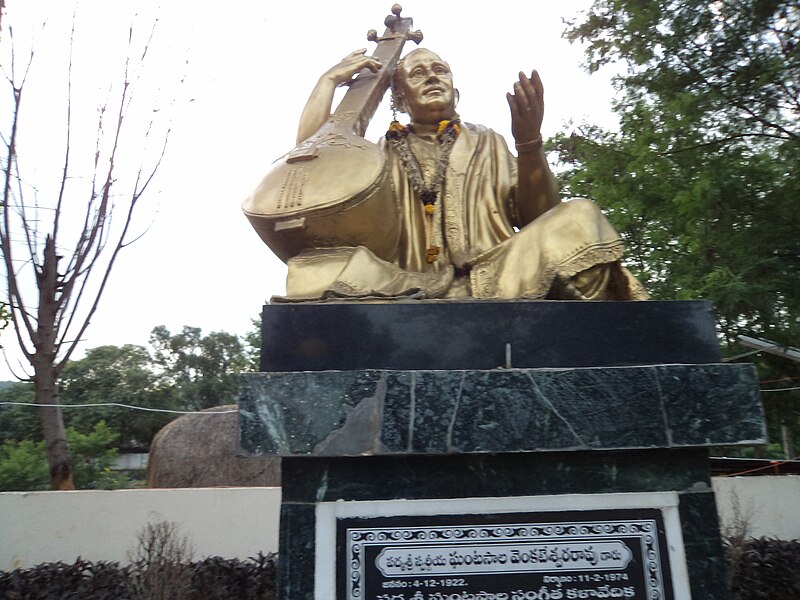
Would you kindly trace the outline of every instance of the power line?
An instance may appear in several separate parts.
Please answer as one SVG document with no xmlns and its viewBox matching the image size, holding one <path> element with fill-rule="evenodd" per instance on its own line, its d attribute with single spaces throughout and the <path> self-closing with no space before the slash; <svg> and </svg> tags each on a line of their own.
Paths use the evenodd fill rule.
<svg viewBox="0 0 800 600">
<path fill-rule="evenodd" d="M 48 404 L 36 403 L 14 402 L 0 402 L 0 406 L 7 405 L 32 407 L 71 408 L 115 407 L 150 412 L 154 412 L 176 414 L 227 414 L 237 412 L 239 409 L 218 411 L 185 411 L 144 407 L 117 403 L 66 404 Z"/>
<path fill-rule="evenodd" d="M 733 477 L 760 471 L 772 468 L 772 469 L 776 469 L 782 465 L 791 462 L 788 460 L 779 461 L 775 460 L 771 460 L 769 464 L 754 468 L 734 473 L 730 473 L 722 474 L 723 477 Z"/>
</svg>

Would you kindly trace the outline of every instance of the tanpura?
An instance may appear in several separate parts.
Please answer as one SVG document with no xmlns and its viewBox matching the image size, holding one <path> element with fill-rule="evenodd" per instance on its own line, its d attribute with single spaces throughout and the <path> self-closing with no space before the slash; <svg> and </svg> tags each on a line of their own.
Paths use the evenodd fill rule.
<svg viewBox="0 0 800 600">
<path fill-rule="evenodd" d="M 273 167 L 243 204 L 243 211 L 261 238 L 279 258 L 285 262 L 305 249 L 347 246 L 365 246 L 381 259 L 392 260 L 396 252 L 400 231 L 399 207 L 389 181 L 384 150 L 364 138 L 365 131 L 390 84 L 392 76 L 406 41 L 411 40 L 418 44 L 423 39 L 420 31 L 411 31 L 412 19 L 401 17 L 402 6 L 395 4 L 385 20 L 386 32 L 379 38 L 375 29 L 368 32 L 368 39 L 378 43 L 372 56 L 382 65 L 377 71 L 364 68 L 350 84 L 347 92 L 335 111 L 319 130 L 277 161 Z"/>
</svg>

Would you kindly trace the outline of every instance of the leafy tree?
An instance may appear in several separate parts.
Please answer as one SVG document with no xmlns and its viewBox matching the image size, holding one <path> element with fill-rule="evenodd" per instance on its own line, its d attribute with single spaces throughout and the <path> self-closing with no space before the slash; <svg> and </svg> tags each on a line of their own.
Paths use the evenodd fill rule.
<svg viewBox="0 0 800 600">
<path fill-rule="evenodd" d="M 626 66 L 614 80 L 620 94 L 613 107 L 620 120 L 619 130 L 611 132 L 587 124 L 556 138 L 553 145 L 564 168 L 560 176 L 567 194 L 592 197 L 604 208 L 630 246 L 630 264 L 658 299 L 706 298 L 715 302 L 721 336 L 728 354 L 742 352 L 736 343 L 738 334 L 749 333 L 795 347 L 800 333 L 800 185 L 800 52 L 800 6 L 787 0 L 652 0 L 597 0 L 580 21 L 571 22 L 565 36 L 586 43 L 587 66 L 592 71 L 618 61 Z M 771 394 L 766 402 L 772 435 L 781 419 L 797 424 L 798 393 Z M 764 357 L 759 362 L 763 379 L 791 382 L 800 376 L 800 366 L 780 358 Z"/>
<path fill-rule="evenodd" d="M 73 489 L 73 471 L 60 403 L 57 380 L 87 328 L 95 312 L 119 253 L 137 237 L 133 220 L 161 162 L 168 133 L 151 119 L 159 107 L 149 106 L 139 113 L 132 96 L 146 59 L 152 31 L 140 37 L 133 27 L 124 27 L 116 38 L 128 47 L 118 65 L 117 80 L 98 86 L 96 64 L 89 63 L 90 78 L 75 61 L 83 41 L 92 39 L 91 28 L 109 29 L 112 25 L 102 16 L 75 11 L 71 30 L 56 26 L 42 27 L 31 38 L 43 43 L 38 48 L 12 35 L 32 26 L 23 22 L 8 24 L 17 17 L 12 10 L 4 14 L 0 50 L 9 112 L 1 129 L 4 148 L 0 194 L 0 251 L 15 332 L 21 351 L 31 368 L 37 404 L 47 405 L 39 409 L 50 469 L 51 486 L 55 489 Z M 40 49 L 42 62 L 54 61 L 64 69 L 61 79 L 46 69 L 49 84 L 41 89 L 50 102 L 35 102 Z M 89 99 L 97 87 L 106 88 L 98 105 Z M 80 132 L 94 132 L 94 143 L 84 144 Z M 110 44 L 103 47 L 107 58 L 112 55 Z M 56 114 L 61 123 L 52 125 Z"/>
<path fill-rule="evenodd" d="M 154 328 L 152 354 L 145 347 L 134 345 L 97 347 L 89 350 L 84 358 L 68 362 L 58 382 L 63 405 L 87 405 L 64 410 L 67 439 L 75 454 L 75 476 L 78 487 L 116 487 L 130 485 L 131 481 L 107 468 L 113 453 L 103 454 L 111 449 L 147 447 L 156 433 L 173 418 L 175 414 L 134 410 L 117 406 L 99 406 L 110 403 L 163 410 L 191 410 L 233 402 L 238 391 L 238 373 L 255 368 L 260 344 L 259 325 L 254 320 L 254 328 L 245 339 L 221 331 L 204 336 L 199 328 L 185 327 L 180 334 L 173 335 L 163 327 Z M 0 406 L 0 445 L 4 453 L 0 459 L 0 487 L 12 485 L 1 489 L 42 489 L 40 453 L 45 452 L 40 425 L 33 408 L 21 406 Z M 0 402 L 35 403 L 35 388 L 29 382 L 0 387 Z M 30 470 L 30 477 L 23 476 L 26 469 Z"/>
<path fill-rule="evenodd" d="M 172 334 L 165 326 L 158 326 L 151 332 L 150 341 L 153 348 L 153 358 L 155 363 L 176 387 L 179 405 L 190 410 L 198 410 L 235 402 L 238 392 L 239 374 L 250 369 L 251 363 L 238 336 L 225 332 L 212 332 L 204 337 L 200 328 L 185 326 L 180 333 Z"/>
<path fill-rule="evenodd" d="M 245 352 L 248 364 L 247 371 L 252 371 L 256 372 L 260 371 L 262 336 L 261 327 L 262 329 L 262 319 L 260 315 L 259 317 L 251 320 L 252 328 L 244 335 L 245 348 Z"/>
<path fill-rule="evenodd" d="M 41 441 L 41 424 L 36 412 L 32 407 L 9 405 L 0 405 L 0 445 L 10 441 L 20 441 L 24 440 Z M 0 389 L 0 402 L 35 403 L 35 391 L 31 383 L 15 383 Z"/>
<path fill-rule="evenodd" d="M 103 346 L 88 350 L 84 358 L 68 363 L 60 378 L 61 396 L 64 404 L 92 404 L 113 403 L 160 409 L 178 409 L 175 390 L 166 377 L 156 372 L 147 349 L 137 345 Z M 94 408 L 81 408 L 66 411 L 65 422 L 82 433 L 88 433 L 98 421 L 103 421 L 118 434 L 121 447 L 147 447 L 155 434 L 175 416 L 164 413 L 140 411 L 117 407 L 100 407 Z"/>
<path fill-rule="evenodd" d="M 233 402 L 238 391 L 238 373 L 256 369 L 260 343 L 259 324 L 254 320 L 254 329 L 243 338 L 224 332 L 217 332 L 204 336 L 199 328 L 184 327 L 181 333 L 173 335 L 163 327 L 154 328 L 152 352 L 138 345 L 102 346 L 88 350 L 84 358 L 71 361 L 66 365 L 59 380 L 60 395 L 64 405 L 99 405 L 78 407 L 64 411 L 65 424 L 84 434 L 89 434 L 100 420 L 119 436 L 119 447 L 124 448 L 146 447 L 157 432 L 176 415 L 157 410 L 192 410 Z M 42 439 L 40 424 L 32 408 L 20 406 L 0 406 L 0 442 Z M 0 402 L 35 403 L 35 389 L 31 383 L 19 383 L 0 388 Z M 102 404 L 118 404 L 155 409 L 157 411 L 142 411 Z"/>
</svg>

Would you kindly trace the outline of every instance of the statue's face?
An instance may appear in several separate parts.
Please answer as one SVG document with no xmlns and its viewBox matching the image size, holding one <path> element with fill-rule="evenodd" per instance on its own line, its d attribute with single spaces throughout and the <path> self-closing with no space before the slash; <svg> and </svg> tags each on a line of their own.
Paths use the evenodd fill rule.
<svg viewBox="0 0 800 600">
<path fill-rule="evenodd" d="M 453 118 L 455 111 L 455 96 L 452 77 L 449 65 L 436 54 L 425 49 L 418 49 L 406 56 L 401 65 L 401 76 L 404 107 L 413 121 L 421 123 L 437 123 L 441 120 Z"/>
</svg>

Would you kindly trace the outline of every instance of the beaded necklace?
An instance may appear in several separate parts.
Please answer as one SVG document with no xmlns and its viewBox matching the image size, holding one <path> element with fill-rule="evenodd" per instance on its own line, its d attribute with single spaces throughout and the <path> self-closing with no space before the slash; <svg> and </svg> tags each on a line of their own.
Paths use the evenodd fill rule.
<svg viewBox="0 0 800 600">
<path fill-rule="evenodd" d="M 451 120 L 443 120 L 439 122 L 436 139 L 440 149 L 437 167 L 431 182 L 426 185 L 419 163 L 411 148 L 408 136 L 412 131 L 411 125 L 404 126 L 395 120 L 391 124 L 386 134 L 386 138 L 398 153 L 402 165 L 411 183 L 424 207 L 425 215 L 432 219 L 435 212 L 435 205 L 440 195 L 453 146 L 460 132 L 460 120 L 456 118 Z M 441 249 L 436 246 L 429 246 L 426 253 L 426 262 L 431 263 L 435 262 Z"/>
</svg>

